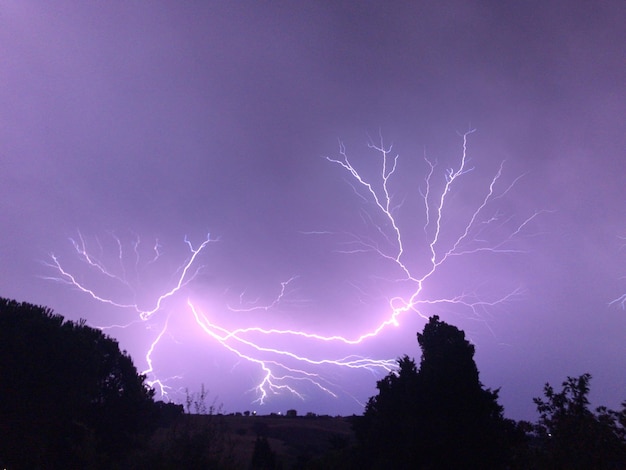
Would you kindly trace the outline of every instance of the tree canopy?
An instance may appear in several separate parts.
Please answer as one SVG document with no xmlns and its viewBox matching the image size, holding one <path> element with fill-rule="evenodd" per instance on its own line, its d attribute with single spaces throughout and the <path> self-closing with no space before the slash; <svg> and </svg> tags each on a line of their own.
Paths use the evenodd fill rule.
<svg viewBox="0 0 626 470">
<path fill-rule="evenodd" d="M 568 377 L 562 384 L 562 391 L 556 392 L 548 382 L 544 387 L 544 398 L 533 398 L 540 416 L 536 430 L 543 444 L 540 449 L 538 459 L 544 468 L 591 469 L 599 468 L 606 469 L 626 469 L 626 401 L 622 405 L 622 412 L 611 411 L 605 407 L 597 407 L 595 414 L 589 407 L 588 394 L 590 390 L 591 375 L 587 373 L 577 377 Z"/>
<path fill-rule="evenodd" d="M 138 437 L 152 428 L 158 415 L 153 400 L 153 391 L 145 385 L 143 375 L 139 374 L 127 353 L 120 350 L 117 342 L 96 329 L 86 326 L 84 322 L 67 321 L 47 308 L 0 298 L 0 425 L 0 462 L 11 468 L 79 468 L 96 459 L 101 462 L 118 457 L 133 447 Z"/>
<path fill-rule="evenodd" d="M 503 409 L 498 403 L 498 392 L 484 388 L 479 379 L 479 373 L 473 358 L 475 350 L 473 345 L 466 340 L 464 332 L 434 316 L 417 336 L 422 353 L 419 370 L 413 360 L 406 355 L 398 360 L 398 368 L 377 383 L 378 395 L 371 397 L 367 404 L 363 418 L 354 425 L 367 468 L 503 468 L 507 460 L 505 441 L 512 435 L 513 423 L 503 418 Z"/>
</svg>

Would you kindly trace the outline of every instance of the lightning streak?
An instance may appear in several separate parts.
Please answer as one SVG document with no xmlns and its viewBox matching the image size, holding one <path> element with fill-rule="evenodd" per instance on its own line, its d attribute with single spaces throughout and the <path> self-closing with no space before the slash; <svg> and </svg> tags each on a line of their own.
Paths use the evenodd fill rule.
<svg viewBox="0 0 626 470">
<path fill-rule="evenodd" d="M 170 297 L 174 296 L 180 289 L 195 279 L 201 268 L 192 268 L 196 259 L 209 243 L 215 241 L 211 239 L 209 235 L 197 248 L 185 237 L 184 241 L 189 248 L 191 254 L 178 270 L 180 274 L 174 286 L 169 290 L 158 296 L 152 308 L 143 309 L 136 303 L 125 303 L 117 302 L 99 295 L 91 288 L 86 285 L 69 272 L 64 269 L 56 255 L 50 254 L 51 263 L 45 263 L 50 267 L 54 268 L 59 275 L 54 277 L 48 276 L 44 278 L 66 283 L 91 296 L 94 300 L 124 309 L 132 309 L 139 314 L 141 320 L 146 320 L 161 309 L 163 302 Z M 125 277 L 114 274 L 102 263 L 90 255 L 86 247 L 83 237 L 79 232 L 80 243 L 70 239 L 79 258 L 97 271 L 114 280 L 132 289 Z M 155 262 L 160 256 L 159 250 L 160 246 L 157 241 L 154 247 L 155 257 L 149 263 Z M 119 248 L 119 255 L 122 256 L 122 245 L 120 239 L 114 236 Z M 136 255 L 140 239 L 136 239 L 134 246 Z M 140 262 L 137 256 L 136 263 Z"/>
<path fill-rule="evenodd" d="M 261 346 L 258 341 L 252 341 L 245 338 L 247 333 L 259 333 L 263 335 L 290 335 L 322 341 L 338 341 L 345 342 L 345 338 L 337 337 L 325 337 L 298 331 L 280 330 L 266 330 L 259 328 L 249 328 L 230 331 L 212 322 L 194 306 L 192 302 L 188 300 L 188 305 L 192 312 L 197 323 L 204 332 L 227 349 L 242 359 L 259 365 L 264 373 L 264 377 L 255 389 L 258 394 L 256 402 L 263 404 L 269 393 L 275 393 L 279 391 L 288 391 L 303 400 L 303 396 L 293 386 L 289 385 L 289 381 L 305 381 L 334 397 L 338 396 L 328 388 L 333 384 L 323 385 L 328 382 L 321 374 L 308 371 L 303 368 L 296 368 L 288 366 L 284 358 L 306 366 L 333 366 L 352 369 L 381 369 L 387 371 L 393 370 L 396 360 L 376 360 L 355 356 L 350 356 L 338 359 L 329 359 L 315 360 L 308 357 L 299 355 L 287 350 Z M 259 360 L 259 354 L 264 358 Z M 245 350 L 252 351 L 246 354 Z"/>
<path fill-rule="evenodd" d="M 444 242 L 443 235 L 446 228 L 443 222 L 449 199 L 459 185 L 461 178 L 475 169 L 468 166 L 468 138 L 475 130 L 471 130 L 462 135 L 462 151 L 458 167 L 446 169 L 443 175 L 443 185 L 437 193 L 433 188 L 437 164 L 424 155 L 428 170 L 425 179 L 425 191 L 420 191 L 425 209 L 424 233 L 427 237 L 428 262 L 422 263 L 415 268 L 409 264 L 400 224 L 392 210 L 392 193 L 389 188 L 391 177 L 397 169 L 398 155 L 391 157 L 392 146 L 386 147 L 381 136 L 379 145 L 370 142 L 369 147 L 379 153 L 381 164 L 377 191 L 374 184 L 366 180 L 352 164 L 347 155 L 344 144 L 340 144 L 340 158 L 325 157 L 327 160 L 342 167 L 354 178 L 381 214 L 383 219 L 390 222 L 390 229 L 381 224 L 376 224 L 374 216 L 369 218 L 376 232 L 384 235 L 383 239 L 394 241 L 384 250 L 371 240 L 352 235 L 352 249 L 344 252 L 372 252 L 395 265 L 403 275 L 399 280 L 403 279 L 413 285 L 409 297 L 393 297 L 390 302 L 391 315 L 370 332 L 355 339 L 354 344 L 377 335 L 389 325 L 398 325 L 399 316 L 411 310 L 421 315 L 420 306 L 444 303 L 469 308 L 474 314 L 486 306 L 493 306 L 511 299 L 521 292 L 515 289 L 491 301 L 478 300 L 467 293 L 444 299 L 427 299 L 423 294 L 424 284 L 446 263 L 452 258 L 485 252 L 494 253 L 521 253 L 510 245 L 534 219 L 545 211 L 537 211 L 512 227 L 506 235 L 488 243 L 478 237 L 492 226 L 511 225 L 512 218 L 504 218 L 497 212 L 485 216 L 489 206 L 497 200 L 503 198 L 510 192 L 521 177 L 517 178 L 499 193 L 496 188 L 502 176 L 502 163 L 488 185 L 486 192 L 477 206 L 467 217 L 456 235 L 447 236 L 448 244 Z"/>
<path fill-rule="evenodd" d="M 167 299 L 185 296 L 186 301 L 171 309 L 145 355 L 149 382 L 163 397 L 168 392 L 167 382 L 157 377 L 157 367 L 153 364 L 154 352 L 164 340 L 169 329 L 171 315 L 192 317 L 193 324 L 203 336 L 240 361 L 252 365 L 258 372 L 258 378 L 251 390 L 257 403 L 263 404 L 274 395 L 286 393 L 303 400 L 315 390 L 331 397 L 352 396 L 333 379 L 337 372 L 356 374 L 363 372 L 379 376 L 395 369 L 396 361 L 389 358 L 380 359 L 357 353 L 366 342 L 385 337 L 386 330 L 400 326 L 403 315 L 412 314 L 426 319 L 430 310 L 444 306 L 479 316 L 486 310 L 514 299 L 522 292 L 517 288 L 486 298 L 471 290 L 440 298 L 428 288 L 435 283 L 434 275 L 460 257 L 470 258 L 482 253 L 497 254 L 521 253 L 515 242 L 529 229 L 532 221 L 544 211 L 537 211 L 518 222 L 498 209 L 497 203 L 510 193 L 521 177 L 506 185 L 501 183 L 503 168 L 501 164 L 471 209 L 460 215 L 452 211 L 451 202 L 460 192 L 462 180 L 474 172 L 468 154 L 468 139 L 473 130 L 463 134 L 460 159 L 455 167 L 439 171 L 437 163 L 425 156 L 426 173 L 418 202 L 424 209 L 420 243 L 416 243 L 404 210 L 404 200 L 396 204 L 392 187 L 399 170 L 399 155 L 392 153 L 392 146 L 386 146 L 381 136 L 379 143 L 370 142 L 367 147 L 380 157 L 377 176 L 370 181 L 353 163 L 341 142 L 338 157 L 324 157 L 347 173 L 352 187 L 364 205 L 360 215 L 371 234 L 363 235 L 348 232 L 344 248 L 338 251 L 348 254 L 372 255 L 382 261 L 384 272 L 370 274 L 386 281 L 395 292 L 387 298 L 387 307 L 361 320 L 357 327 L 357 333 L 324 335 L 320 333 L 276 326 L 261 326 L 259 313 L 264 313 L 265 322 L 282 322 L 276 314 L 268 317 L 265 312 L 274 311 L 293 294 L 292 286 L 302 280 L 296 275 L 281 283 L 278 293 L 271 302 L 247 301 L 241 293 L 238 307 L 226 301 L 223 308 L 211 308 L 211 316 L 203 313 L 200 303 L 183 293 L 184 287 L 195 279 L 204 266 L 199 261 L 209 243 L 215 241 L 208 236 L 198 247 L 184 239 L 190 254 L 178 270 L 170 288 L 156 297 L 149 308 L 141 308 L 137 302 L 117 301 L 101 294 L 68 270 L 54 254 L 48 264 L 57 273 L 52 279 L 66 283 L 104 304 L 133 311 L 141 322 L 156 321 Z M 89 252 L 87 244 L 80 233 L 77 241 L 71 241 L 77 256 L 89 269 L 132 290 L 123 268 L 119 274 Z M 156 240 L 148 265 L 156 265 L 163 256 L 163 246 Z M 333 236 L 337 233 L 327 230 L 310 230 L 302 233 L 311 236 Z M 133 245 L 137 267 L 139 263 L 139 238 Z M 124 256 L 123 244 L 116 237 L 119 259 Z M 356 284 L 351 284 L 362 295 L 372 291 Z"/>
<path fill-rule="evenodd" d="M 250 303 L 245 303 L 244 299 L 245 295 L 245 292 L 242 293 L 239 298 L 241 307 L 235 307 L 228 305 L 228 309 L 234 312 L 250 312 L 258 310 L 268 311 L 277 306 L 286 295 L 286 290 L 291 283 L 297 279 L 297 276 L 294 276 L 286 281 L 280 283 L 281 287 L 280 291 L 277 297 L 270 303 L 266 305 L 259 305 L 259 299 L 254 299 L 256 300 Z"/>
<path fill-rule="evenodd" d="M 142 373 L 143 375 L 148 376 L 154 376 L 154 370 L 152 356 L 155 348 L 167 331 L 169 320 L 168 316 L 162 329 L 155 339 L 151 344 L 145 356 L 146 361 L 148 366 Z M 163 381 L 157 378 L 147 380 L 147 384 L 151 387 L 158 390 L 161 397 L 166 397 L 168 393 L 166 392 L 169 388 Z"/>
</svg>

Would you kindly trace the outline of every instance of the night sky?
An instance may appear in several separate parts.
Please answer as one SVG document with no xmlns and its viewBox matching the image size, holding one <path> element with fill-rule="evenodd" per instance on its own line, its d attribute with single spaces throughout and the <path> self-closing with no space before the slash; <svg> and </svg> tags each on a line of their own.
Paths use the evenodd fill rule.
<svg viewBox="0 0 626 470">
<path fill-rule="evenodd" d="M 46 2 L 4 0 L 0 8 L 0 296 L 48 306 L 71 320 L 84 319 L 117 339 L 162 398 L 177 401 L 203 384 L 225 412 L 253 410 L 263 413 L 292 409 L 333 415 L 359 413 L 394 359 L 404 354 L 419 358 L 416 334 L 431 314 L 464 330 L 474 345 L 483 384 L 500 390 L 507 417 L 536 420 L 532 398 L 540 395 L 545 381 L 557 386 L 567 377 L 590 372 L 593 404 L 617 408 L 626 395 L 626 311 L 618 299 L 626 293 L 626 5 L 623 1 L 261 2 Z M 386 164 L 374 147 L 389 149 Z"/>
</svg>

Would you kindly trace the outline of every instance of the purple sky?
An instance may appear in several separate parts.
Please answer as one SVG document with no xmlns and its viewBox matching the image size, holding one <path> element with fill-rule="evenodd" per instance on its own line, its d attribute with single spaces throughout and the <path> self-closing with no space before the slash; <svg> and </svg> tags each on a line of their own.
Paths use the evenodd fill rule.
<svg viewBox="0 0 626 470">
<path fill-rule="evenodd" d="M 626 311 L 611 301 L 626 293 L 625 83 L 626 7 L 623 1 L 329 2 L 43 2 L 7 0 L 0 7 L 0 296 L 46 305 L 70 319 L 86 318 L 91 326 L 130 325 L 105 329 L 131 354 L 140 371 L 150 368 L 145 356 L 156 339 L 149 380 L 163 379 L 171 399 L 180 400 L 182 390 L 206 387 L 226 411 L 310 411 L 333 414 L 359 413 L 385 371 L 383 361 L 407 354 L 419 358 L 416 334 L 432 313 L 463 329 L 477 348 L 476 358 L 484 385 L 498 388 L 508 417 L 536 420 L 532 399 L 547 381 L 557 386 L 566 377 L 591 372 L 593 402 L 616 408 L 626 395 Z M 376 206 L 374 196 L 343 167 L 325 158 L 340 159 L 340 140 L 351 163 L 385 205 L 380 156 L 367 142 L 380 143 L 380 134 L 400 158 L 386 185 L 404 250 L 401 256 L 392 221 Z M 376 329 L 416 294 L 413 307 L 372 338 L 351 344 L 274 332 L 241 331 L 257 327 L 355 339 Z M 446 169 L 458 170 L 468 129 L 466 171 L 445 191 Z M 74 281 L 103 299 L 137 308 L 102 303 L 76 287 L 55 267 L 51 253 Z M 191 262 L 191 253 L 208 238 L 212 239 Z M 268 370 L 278 389 L 261 383 Z M 436 165 L 427 186 L 430 167 L 424 157 Z M 487 195 L 503 161 L 503 172 Z M 437 208 L 443 194 L 444 206 L 439 220 Z M 430 275 L 433 251 L 438 268 Z M 158 297 L 175 289 L 159 304 Z"/>
</svg>

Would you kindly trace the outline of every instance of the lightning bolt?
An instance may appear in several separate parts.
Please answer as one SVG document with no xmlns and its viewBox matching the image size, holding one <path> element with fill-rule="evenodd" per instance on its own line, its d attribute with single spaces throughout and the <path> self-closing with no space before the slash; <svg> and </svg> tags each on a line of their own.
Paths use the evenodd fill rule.
<svg viewBox="0 0 626 470">
<path fill-rule="evenodd" d="M 610 302 L 609 305 L 613 305 L 615 304 L 619 305 L 622 309 L 626 309 L 626 294 L 623 294 Z"/>
<path fill-rule="evenodd" d="M 167 380 L 158 379 L 153 359 L 153 352 L 167 336 L 171 315 L 188 316 L 203 337 L 216 344 L 238 361 L 250 364 L 258 370 L 258 379 L 250 390 L 254 402 L 265 404 L 274 395 L 288 394 L 303 400 L 307 399 L 307 390 L 316 390 L 336 399 L 342 394 L 360 403 L 359 399 L 342 388 L 333 377 L 338 374 L 385 374 L 395 369 L 396 361 L 390 358 L 374 358 L 358 353 L 368 341 L 384 337 L 389 328 L 400 326 L 402 318 L 408 314 L 428 319 L 427 310 L 444 306 L 480 317 L 483 312 L 520 296 L 523 291 L 517 287 L 488 298 L 471 289 L 441 298 L 431 293 L 435 275 L 456 260 L 484 254 L 498 255 L 522 253 L 516 242 L 528 233 L 534 220 L 545 211 L 539 210 L 520 220 L 504 213 L 498 205 L 513 189 L 524 175 L 507 184 L 502 183 L 504 164 L 500 165 L 472 207 L 461 215 L 452 211 L 452 201 L 461 196 L 462 182 L 475 171 L 468 154 L 468 141 L 474 129 L 461 135 L 461 154 L 456 166 L 440 170 L 437 162 L 424 155 L 426 171 L 417 201 L 423 209 L 423 224 L 419 227 L 420 237 L 406 222 L 405 198 L 397 203 L 393 189 L 399 170 L 400 159 L 382 139 L 368 142 L 368 149 L 379 158 L 377 176 L 368 180 L 349 157 L 344 144 L 340 142 L 338 156 L 324 158 L 347 174 L 348 182 L 363 205 L 360 214 L 369 235 L 343 231 L 340 254 L 372 256 L 382 261 L 385 273 L 394 272 L 393 276 L 371 273 L 396 291 L 387 298 L 385 309 L 361 321 L 358 333 L 325 335 L 309 331 L 260 325 L 258 314 L 274 311 L 293 294 L 293 286 L 302 280 L 296 275 L 282 282 L 272 301 L 248 300 L 245 291 L 239 295 L 238 306 L 226 301 L 223 308 L 213 307 L 209 316 L 193 296 L 184 294 L 185 287 L 195 280 L 205 265 L 199 262 L 209 244 L 215 241 L 208 236 L 197 246 L 185 237 L 188 254 L 186 259 L 178 268 L 170 286 L 145 308 L 135 301 L 124 302 L 102 294 L 92 285 L 75 274 L 53 253 L 47 265 L 56 272 L 49 278 L 69 285 L 96 301 L 116 308 L 129 310 L 137 316 L 134 322 L 155 322 L 169 299 L 184 297 L 168 315 L 145 355 L 147 382 L 163 396 L 168 394 Z M 138 271 L 141 250 L 139 236 L 131 244 L 131 250 L 117 237 L 113 236 L 117 249 L 117 269 L 108 266 L 92 253 L 80 231 L 77 240 L 70 240 L 76 255 L 86 268 L 134 293 L 133 283 L 129 280 L 123 259 L 130 251 L 134 257 L 134 269 Z M 164 257 L 164 248 L 157 240 L 152 246 L 147 266 L 156 266 Z M 325 230 L 303 232 L 309 236 L 336 236 L 337 232 Z M 364 297 L 371 290 L 355 283 L 353 287 Z M 264 315 L 265 323 L 281 322 L 281 317 Z M 227 323 L 239 324 L 230 328 Z M 96 240 L 102 253 L 102 244 Z"/>
<path fill-rule="evenodd" d="M 494 202 L 505 197 L 522 177 L 518 177 L 501 191 L 495 190 L 502 176 L 503 162 L 497 170 L 478 205 L 466 218 L 455 235 L 447 237 L 448 242 L 444 241 L 445 226 L 443 222 L 449 200 L 463 178 L 475 169 L 468 164 L 468 137 L 476 130 L 470 130 L 462 135 L 462 149 L 460 161 L 456 168 L 448 168 L 443 173 L 443 182 L 438 192 L 433 189 L 437 164 L 424 155 L 424 160 L 428 168 L 424 181 L 425 190 L 420 191 L 424 208 L 425 220 L 423 230 L 426 237 L 427 262 L 414 267 L 409 264 L 400 224 L 395 214 L 401 205 L 394 205 L 390 183 L 397 169 L 398 155 L 392 155 L 392 146 L 385 146 L 381 135 L 379 143 L 369 142 L 368 147 L 378 153 L 381 160 L 379 178 L 376 184 L 365 179 L 350 161 L 344 145 L 340 143 L 339 158 L 324 157 L 330 162 L 339 166 L 349 173 L 355 184 L 352 188 L 367 202 L 371 202 L 387 225 L 376 223 L 373 216 L 367 217 L 367 222 L 374 226 L 374 231 L 387 244 L 384 248 L 372 238 L 364 238 L 351 234 L 348 250 L 343 253 L 372 253 L 396 266 L 400 275 L 397 280 L 406 281 L 413 286 L 408 297 L 393 297 L 390 302 L 391 316 L 370 332 L 359 337 L 356 342 L 379 334 L 386 326 L 397 325 L 399 317 L 407 312 L 415 312 L 426 318 L 421 312 L 420 306 L 444 303 L 469 308 L 475 315 L 482 308 L 499 304 L 512 299 L 521 293 L 518 288 L 490 301 L 481 300 L 470 294 L 461 294 L 447 299 L 426 299 L 423 294 L 424 285 L 438 270 L 452 258 L 476 254 L 480 252 L 499 253 L 522 253 L 511 245 L 531 222 L 546 210 L 536 211 L 516 225 L 512 225 L 512 218 L 501 215 L 497 210 L 486 215 L 489 208 Z M 489 241 L 482 237 L 494 226 L 506 233 L 498 239 Z M 507 231 L 501 230 L 508 225 L 512 227 Z"/>
<path fill-rule="evenodd" d="M 51 262 L 45 264 L 50 267 L 54 268 L 59 276 L 44 276 L 45 279 L 62 282 L 70 285 L 82 292 L 91 296 L 94 300 L 120 308 L 134 310 L 142 320 L 146 320 L 160 310 L 164 301 L 173 296 L 185 286 L 195 279 L 202 267 L 193 268 L 196 259 L 209 243 L 216 241 L 210 238 L 210 234 L 196 249 L 186 236 L 184 240 L 190 251 L 190 255 L 177 271 L 180 273 L 174 286 L 163 294 L 159 295 L 151 308 L 143 309 L 136 303 L 123 303 L 114 301 L 97 294 L 95 290 L 87 286 L 73 275 L 64 269 L 59 259 L 54 253 L 50 254 Z M 127 287 L 132 289 L 125 276 L 114 274 L 101 262 L 89 254 L 82 235 L 79 231 L 79 238 L 80 242 L 70 239 L 79 259 L 95 270 Z M 154 245 L 155 255 L 150 264 L 156 261 L 160 257 L 159 246 L 158 241 Z M 123 256 L 122 244 L 118 237 L 113 236 L 119 247 L 119 256 L 121 260 Z M 133 243 L 136 255 L 139 242 L 139 237 Z M 138 254 L 136 260 L 137 264 L 139 260 Z"/>
<path fill-rule="evenodd" d="M 148 366 L 141 374 L 148 377 L 150 376 L 154 376 L 155 371 L 154 369 L 152 357 L 154 350 L 157 346 L 167 331 L 169 320 L 169 316 L 165 322 L 163 327 L 157 336 L 151 344 L 145 356 L 146 362 Z M 155 378 L 146 380 L 147 385 L 158 391 L 159 395 L 162 397 L 167 397 L 170 388 L 165 382 L 160 379 L 155 377 Z"/>
<path fill-rule="evenodd" d="M 296 275 L 285 281 L 280 283 L 281 287 L 279 294 L 271 303 L 262 305 L 258 303 L 261 301 L 258 298 L 251 302 L 245 302 L 245 291 L 239 296 L 240 306 L 236 307 L 228 305 L 228 309 L 234 312 L 251 312 L 261 310 L 268 311 L 274 308 L 282 301 L 286 294 L 286 291 L 291 283 L 297 279 Z"/>
<path fill-rule="evenodd" d="M 287 350 L 264 346 L 257 340 L 253 341 L 245 338 L 253 332 L 265 337 L 280 335 L 292 336 L 326 342 L 334 341 L 347 342 L 343 337 L 329 337 L 290 330 L 264 329 L 255 327 L 233 330 L 231 331 L 213 323 L 188 300 L 188 305 L 192 312 L 197 323 L 205 333 L 224 347 L 242 359 L 259 365 L 263 371 L 263 380 L 254 388 L 258 394 L 257 402 L 262 405 L 269 393 L 275 393 L 279 391 L 288 391 L 300 398 L 304 398 L 293 386 L 289 385 L 289 381 L 305 381 L 334 397 L 338 396 L 329 389 L 330 384 L 321 374 L 308 371 L 304 367 L 333 366 L 352 369 L 382 369 L 386 371 L 392 370 L 395 365 L 395 360 L 374 360 L 362 357 L 350 356 L 338 359 L 326 359 L 316 360 Z M 301 364 L 302 368 L 288 367 L 286 359 Z M 260 354 L 264 359 L 258 359 Z"/>
</svg>

